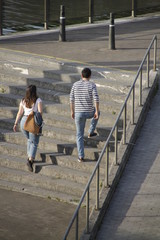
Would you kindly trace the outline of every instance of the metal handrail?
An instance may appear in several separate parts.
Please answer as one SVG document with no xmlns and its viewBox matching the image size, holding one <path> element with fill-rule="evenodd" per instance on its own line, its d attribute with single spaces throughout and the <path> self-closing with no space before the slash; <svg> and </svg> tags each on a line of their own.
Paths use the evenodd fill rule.
<svg viewBox="0 0 160 240">
<path fill-rule="evenodd" d="M 114 125 L 110 132 L 110 133 L 107 139 L 99 157 L 97 162 L 88 182 L 82 195 L 78 205 L 70 222 L 64 236 L 63 240 L 66 240 L 68 236 L 74 222 L 76 219 L 76 228 L 75 239 L 78 240 L 78 236 L 79 232 L 78 225 L 79 211 L 85 197 L 86 197 L 86 233 L 89 233 L 89 207 L 90 203 L 89 196 L 89 192 L 91 183 L 95 175 L 96 175 L 96 208 L 98 211 L 99 207 L 99 169 L 100 163 L 105 153 L 106 153 L 106 165 L 105 186 L 109 188 L 109 173 L 108 169 L 109 163 L 109 144 L 112 136 L 115 131 L 115 164 L 117 164 L 117 151 L 118 127 L 118 123 L 123 113 L 124 113 L 123 124 L 123 144 L 126 144 L 126 132 L 127 110 L 127 103 L 132 93 L 132 95 L 131 124 L 134 124 L 135 99 L 135 85 L 139 76 L 140 76 L 139 93 L 139 104 L 141 107 L 142 103 L 142 83 L 143 77 L 142 72 L 143 66 L 147 58 L 147 86 L 149 89 L 149 80 L 150 58 L 150 52 L 153 45 L 154 43 L 154 55 L 153 68 L 154 72 L 156 69 L 156 65 L 157 45 L 157 36 L 155 35 L 152 40 L 140 65 L 133 83 L 125 100 L 118 115 Z"/>
</svg>

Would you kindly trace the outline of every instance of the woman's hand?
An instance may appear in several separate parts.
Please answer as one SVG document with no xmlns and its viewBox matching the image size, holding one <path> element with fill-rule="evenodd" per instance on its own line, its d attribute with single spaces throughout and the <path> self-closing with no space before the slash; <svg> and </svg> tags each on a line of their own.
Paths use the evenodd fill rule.
<svg viewBox="0 0 160 240">
<path fill-rule="evenodd" d="M 17 124 L 14 124 L 13 129 L 14 132 L 18 131 L 17 130 Z"/>
</svg>

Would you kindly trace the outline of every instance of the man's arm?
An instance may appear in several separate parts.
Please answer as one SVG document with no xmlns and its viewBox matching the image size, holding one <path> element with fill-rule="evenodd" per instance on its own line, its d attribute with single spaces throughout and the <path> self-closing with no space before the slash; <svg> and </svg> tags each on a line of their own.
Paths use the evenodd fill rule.
<svg viewBox="0 0 160 240">
<path fill-rule="evenodd" d="M 71 117 L 73 120 L 75 116 L 74 115 L 75 110 L 74 101 L 74 84 L 71 89 L 70 96 L 70 107 L 71 113 Z"/>
<path fill-rule="evenodd" d="M 94 100 L 95 110 L 94 118 L 97 119 L 99 118 L 99 96 L 97 90 L 96 85 L 94 85 L 93 90 L 93 96 Z"/>
<path fill-rule="evenodd" d="M 70 104 L 71 116 L 71 118 L 74 119 L 74 103 L 72 101 Z"/>
<path fill-rule="evenodd" d="M 99 118 L 99 102 L 95 102 L 95 111 L 94 118 L 97 119 Z"/>
</svg>

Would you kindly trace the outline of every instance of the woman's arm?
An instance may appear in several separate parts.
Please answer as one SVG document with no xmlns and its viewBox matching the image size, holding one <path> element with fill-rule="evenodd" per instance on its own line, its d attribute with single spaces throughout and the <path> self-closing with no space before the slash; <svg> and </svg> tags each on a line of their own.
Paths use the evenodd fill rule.
<svg viewBox="0 0 160 240">
<path fill-rule="evenodd" d="M 42 116 L 43 109 L 42 105 L 42 101 L 38 103 L 38 112 L 42 113 L 41 114 Z"/>
<path fill-rule="evenodd" d="M 24 112 L 23 106 L 21 105 L 20 104 L 19 108 L 16 118 L 13 128 L 13 131 L 16 132 L 16 128 L 18 124 L 18 123 L 22 116 Z"/>
</svg>

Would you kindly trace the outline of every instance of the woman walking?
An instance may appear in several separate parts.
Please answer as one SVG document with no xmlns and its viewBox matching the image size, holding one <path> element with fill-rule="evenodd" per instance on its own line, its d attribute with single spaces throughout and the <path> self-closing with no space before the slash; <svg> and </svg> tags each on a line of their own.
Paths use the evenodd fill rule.
<svg viewBox="0 0 160 240">
<path fill-rule="evenodd" d="M 24 130 L 24 125 L 26 120 L 28 116 L 32 111 L 37 112 L 39 112 L 42 116 L 42 101 L 37 95 L 36 85 L 31 85 L 27 87 L 25 97 L 21 100 L 15 122 L 13 127 L 13 131 L 16 132 L 16 129 L 19 122 L 20 121 L 20 127 L 22 132 L 27 139 L 27 156 L 28 154 L 27 164 L 29 171 L 33 172 L 33 163 L 36 155 L 37 149 L 39 142 L 40 135 L 34 134 Z"/>
</svg>

